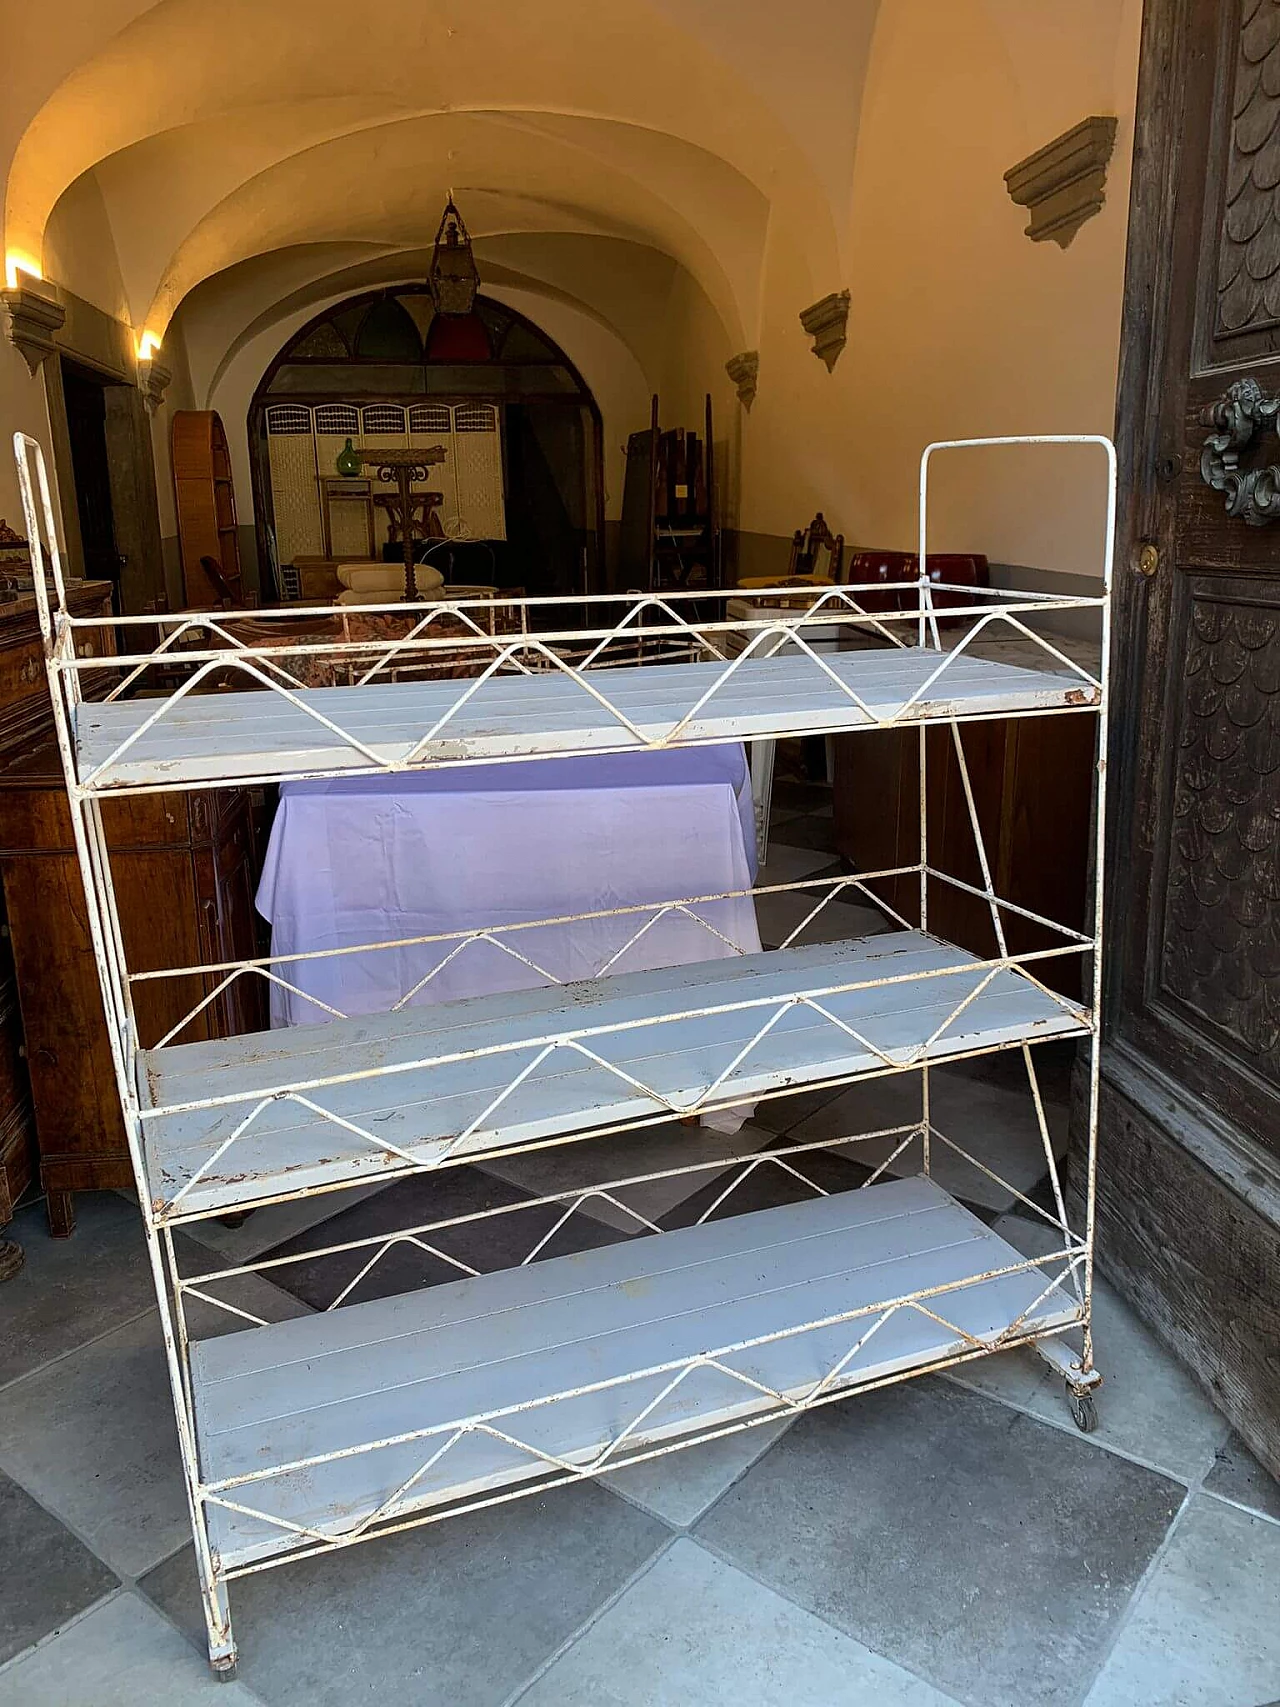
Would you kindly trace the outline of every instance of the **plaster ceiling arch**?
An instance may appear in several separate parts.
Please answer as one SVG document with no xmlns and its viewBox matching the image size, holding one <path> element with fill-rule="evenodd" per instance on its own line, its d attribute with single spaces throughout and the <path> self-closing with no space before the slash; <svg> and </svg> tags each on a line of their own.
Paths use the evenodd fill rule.
<svg viewBox="0 0 1280 1707">
<path fill-rule="evenodd" d="M 300 113 L 298 102 L 278 102 L 256 110 L 251 127 L 231 115 L 221 115 L 147 137 L 90 168 L 110 223 L 133 324 L 142 326 L 159 280 L 174 252 L 203 215 L 242 185 L 296 151 L 299 131 L 316 141 L 337 140 L 365 126 L 387 123 L 386 103 L 369 95 L 309 102 Z M 62 193 L 45 227 L 45 248 L 57 247 L 57 234 L 79 180 Z"/>
<path fill-rule="evenodd" d="M 566 183 L 581 175 L 585 156 L 591 177 L 607 184 L 604 218 L 619 198 L 606 176 L 610 171 L 642 185 L 681 214 L 691 233 L 707 223 L 714 233 L 703 242 L 730 281 L 742 320 L 748 324 L 757 305 L 760 269 L 770 217 L 769 204 L 749 182 L 720 159 L 675 138 L 638 127 L 577 115 L 466 113 L 385 120 L 328 140 L 349 156 L 361 150 L 385 152 L 387 126 L 413 124 L 412 135 L 430 137 L 430 154 L 442 161 L 438 186 L 440 203 L 467 165 L 465 143 L 487 129 L 494 133 L 486 152 L 497 170 L 509 175 L 493 144 L 498 138 L 527 168 L 529 151 L 565 151 L 560 172 Z M 176 292 L 193 288 L 196 281 L 175 266 L 175 255 L 203 217 L 242 188 L 265 203 L 271 196 L 271 171 L 295 156 L 280 149 L 284 129 L 264 147 L 262 139 L 226 136 L 227 119 L 186 127 L 172 136 L 149 138 L 98 166 L 92 173 L 113 230 L 132 323 L 159 334 L 173 309 Z M 79 180 L 63 195 L 47 227 L 46 242 L 56 253 L 66 210 L 80 209 Z M 332 187 L 320 176 L 307 189 L 319 220 L 325 224 Z M 165 275 L 173 282 L 162 305 L 155 301 Z M 421 189 L 424 211 L 433 191 L 424 178 Z M 287 126 L 288 114 L 273 114 L 277 126 Z M 361 187 L 348 185 L 352 201 Z"/>
<path fill-rule="evenodd" d="M 252 258 L 202 283 L 184 302 L 175 320 L 187 358 L 196 407 L 205 407 L 243 350 L 277 327 L 280 345 L 303 324 L 347 298 L 378 287 L 423 283 L 430 261 L 430 248 L 372 253 L 363 246 L 312 245 Z M 620 240 L 566 233 L 526 234 L 489 240 L 477 246 L 483 292 L 512 292 L 572 311 L 621 343 L 652 389 L 657 386 L 664 349 L 661 307 L 648 319 L 645 307 L 666 300 L 679 264 L 656 250 Z M 597 283 L 597 293 L 588 300 L 579 286 L 585 270 Z M 583 267 L 583 249 L 589 249 L 590 266 Z"/>
<path fill-rule="evenodd" d="M 454 189 L 475 238 L 526 230 L 576 230 L 626 238 L 666 250 L 695 277 L 735 339 L 755 314 L 768 218 L 751 191 L 745 220 L 742 181 L 728 178 L 721 163 L 701 155 L 707 183 L 681 184 L 669 170 L 663 188 L 688 203 L 686 212 L 593 149 L 568 145 L 561 137 L 477 115 L 454 115 L 405 120 L 306 150 L 242 185 L 200 221 L 170 262 L 149 311 L 146 326 L 160 337 L 182 298 L 204 278 L 256 253 L 316 241 L 362 241 L 394 247 L 430 245 L 448 188 Z"/>
<path fill-rule="evenodd" d="M 249 129 L 259 108 L 278 108 L 283 88 L 299 104 L 297 141 L 305 144 L 327 101 L 379 94 L 384 115 L 424 110 L 544 111 L 608 117 L 681 138 L 730 163 L 774 202 L 787 201 L 824 280 L 839 271 L 837 227 L 813 168 L 770 103 L 724 58 L 652 0 L 536 0 L 517 8 L 501 0 L 440 0 L 428 10 L 417 0 L 386 0 L 352 26 L 347 0 L 253 0 L 164 0 L 135 19 L 62 83 L 29 125 L 13 158 L 6 193 L 8 240 L 38 255 L 47 220 L 60 194 L 83 172 L 144 138 L 225 113 Z M 741 25 L 728 8 L 720 26 L 731 33 Z"/>
<path fill-rule="evenodd" d="M 51 28 L 48 11 L 34 6 L 8 6 L 4 18 L 4 48 L 5 62 L 4 99 L 0 103 L 0 172 L 5 174 L 23 135 L 43 106 L 83 61 L 101 52 L 118 33 L 156 4 L 159 0 L 62 0 L 57 13 L 57 28 Z M 38 271 L 40 257 L 16 244 L 5 244 L 5 252 L 14 252 L 30 271 Z M 0 208 L 0 235 L 4 226 L 3 212 Z"/>
</svg>

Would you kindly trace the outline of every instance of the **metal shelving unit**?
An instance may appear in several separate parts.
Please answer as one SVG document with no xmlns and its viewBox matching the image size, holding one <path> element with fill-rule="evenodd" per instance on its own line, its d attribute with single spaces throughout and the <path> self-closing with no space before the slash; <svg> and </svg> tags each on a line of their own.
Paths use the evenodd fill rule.
<svg viewBox="0 0 1280 1707">
<path fill-rule="evenodd" d="M 870 613 L 860 601 L 871 589 L 839 587 L 805 611 L 706 621 L 708 593 L 594 600 L 617 620 L 584 634 L 565 600 L 527 600 L 520 632 L 492 635 L 469 602 L 387 606 L 413 625 L 400 640 L 261 644 L 249 647 L 210 613 L 109 621 L 158 645 L 118 656 L 119 679 L 105 702 L 82 699 L 80 631 L 103 623 L 70 615 L 40 447 L 15 439 L 57 727 L 118 1083 L 161 1314 L 214 1672 L 236 1666 L 227 1585 L 239 1576 L 622 1466 L 919 1373 L 1032 1342 L 1065 1376 L 1077 1423 L 1090 1427 L 1096 1386 L 1090 1327 L 1099 1031 L 1103 765 L 1098 766 L 1096 893 L 1091 934 L 1083 934 L 1005 902 L 995 891 L 966 769 L 959 722 L 997 716 L 1091 715 L 1104 744 L 1115 456 L 1101 437 L 963 441 L 964 446 L 1087 443 L 1105 451 L 1109 480 L 1102 595 L 1096 599 L 935 588 L 921 579 L 910 610 Z M 704 963 L 658 971 L 615 971 L 615 950 L 593 978 L 558 986 L 537 964 L 527 931 L 557 920 L 412 938 L 445 965 L 473 944 L 499 948 L 538 980 L 537 988 L 428 1006 L 430 971 L 386 1014 L 349 1016 L 329 1006 L 319 1024 L 209 1042 L 182 1042 L 184 1029 L 239 978 L 261 977 L 301 994 L 294 963 L 309 955 L 131 973 L 125 961 L 101 816 L 108 797 L 533 757 L 908 725 L 920 729 L 921 831 L 918 917 L 893 916 L 885 933 L 853 941 L 798 940 L 843 898 L 875 901 L 873 871 L 762 888 L 813 904 L 781 949 L 712 959 L 727 946 L 714 921 L 721 895 L 613 910 L 635 920 L 629 941 L 678 910 L 720 939 Z M 783 1096 L 797 1089 L 913 1074 L 920 1111 L 904 1124 L 577 1184 L 517 1203 L 306 1251 L 338 1262 L 339 1279 L 327 1309 L 277 1322 L 244 1277 L 278 1278 L 292 1261 L 278 1256 L 184 1273 L 175 1227 L 319 1193 L 384 1183 Z M 995 1178 L 977 1145 L 940 1130 L 929 1087 L 936 1064 L 999 1050 L 1018 1050 L 1044 1150 L 1053 1210 L 1015 1197 L 1057 1235 L 1047 1256 L 1023 1257 L 938 1184 L 933 1163 L 942 1151 Z M 1080 1038 L 1091 1053 L 1083 1219 L 1071 1224 L 1053 1151 L 1033 1046 L 1048 1038 Z M 954 727 L 983 884 L 962 882 L 929 864 L 924 727 Z M 482 1273 L 449 1249 L 462 1224 L 538 1210 L 528 1255 L 517 1266 Z M 957 883 L 988 907 L 995 952 L 986 957 L 932 935 L 930 886 Z M 389 1251 L 410 1245 L 445 1262 L 459 1279 L 365 1302 L 349 1300 Z M 713 1178 L 719 1188 L 695 1225 L 665 1232 L 628 1194 L 657 1180 Z M 182 1025 L 144 1048 L 135 1021 L 134 992 L 149 979 L 178 977 L 202 991 Z M 570 1256 L 539 1258 L 558 1229 L 589 1205 L 607 1205 L 637 1236 Z M 1043 625 L 1059 613 L 1092 610 L 1101 626 L 1101 669 L 1073 662 Z M 725 1215 L 735 1190 L 760 1169 L 779 1168 L 813 1200 Z M 855 1190 L 830 1190 L 821 1182 L 830 1153 L 879 1157 Z M 391 679 L 407 663 L 474 654 L 474 674 L 462 679 Z M 358 685 L 307 688 L 298 673 L 304 659 L 340 654 Z M 1012 634 L 1037 648 L 1045 668 L 1014 667 L 982 656 L 984 642 Z M 182 685 L 162 695 L 138 692 L 156 664 L 181 660 Z M 194 1338 L 191 1306 L 217 1308 L 236 1331 Z M 1031 920 L 1049 946 L 1010 952 L 1006 924 Z M 1081 965 L 1084 1000 L 1054 987 L 1055 961 Z M 634 662 L 637 628 L 676 661 Z M 921 464 L 921 561 L 931 446 Z M 246 691 L 199 692 L 238 671 Z M 764 607 L 777 590 L 732 594 Z"/>
</svg>

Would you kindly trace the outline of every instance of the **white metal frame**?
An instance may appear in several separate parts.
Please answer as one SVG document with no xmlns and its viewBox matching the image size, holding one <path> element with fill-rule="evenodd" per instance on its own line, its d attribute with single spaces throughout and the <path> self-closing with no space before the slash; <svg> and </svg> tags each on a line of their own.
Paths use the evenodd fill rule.
<svg viewBox="0 0 1280 1707">
<path fill-rule="evenodd" d="M 908 611 L 872 614 L 858 601 L 871 588 L 836 587 L 804 610 L 758 620 L 704 621 L 708 594 L 621 595 L 594 601 L 618 620 L 590 632 L 574 628 L 567 598 L 522 601 L 521 630 L 495 635 L 475 600 L 382 609 L 417 619 L 394 641 L 247 644 L 219 617 L 74 618 L 68 610 L 53 509 L 39 445 L 14 436 L 53 705 L 87 912 L 159 1307 L 213 1665 L 225 1677 L 235 1669 L 227 1584 L 240 1575 L 643 1460 L 901 1378 L 1030 1341 L 1066 1376 L 1080 1426 L 1087 1426 L 1098 1377 L 1091 1344 L 1109 624 L 1116 475 L 1110 442 L 1088 434 L 955 441 L 928 446 L 920 463 L 920 574 Z M 619 977 L 600 987 L 598 1008 L 554 1009 L 522 1030 L 469 1045 L 454 1032 L 425 1031 L 389 1068 L 223 1073 L 210 1088 L 166 1098 L 165 1065 L 184 1031 L 237 978 L 260 978 L 294 990 L 296 954 L 131 974 L 126 962 L 102 820 L 102 799 L 121 794 L 762 736 L 723 711 L 744 670 L 747 683 L 781 683 L 799 707 L 786 727 L 833 730 L 917 725 L 921 768 L 919 862 L 891 871 L 771 886 L 814 902 L 782 948 L 788 952 L 831 903 L 854 894 L 885 908 L 874 886 L 888 876 L 918 876 L 918 920 L 890 916 L 898 935 L 869 939 L 868 960 L 807 951 L 769 964 L 786 968 L 790 983 L 763 995 L 726 986 L 709 1002 L 690 968 L 684 997 Z M 1061 1241 L 1047 1256 L 1025 1259 L 982 1230 L 971 1233 L 976 1266 L 962 1275 L 247 1470 L 210 1470 L 211 1448 L 200 1440 L 201 1364 L 214 1355 L 189 1333 L 187 1303 L 193 1299 L 236 1317 L 246 1334 L 278 1331 L 228 1293 L 248 1274 L 270 1274 L 303 1259 L 284 1256 L 181 1273 L 174 1226 L 354 1183 L 542 1150 L 783 1094 L 797 1085 L 916 1073 L 920 1092 L 918 1119 L 836 1139 L 752 1149 L 544 1194 L 532 1203 L 416 1223 L 392 1234 L 335 1244 L 305 1255 L 346 1259 L 329 1312 L 395 1248 L 407 1243 L 474 1278 L 477 1270 L 447 1249 L 452 1228 L 533 1209 L 550 1214 L 518 1268 L 526 1269 L 571 1217 L 605 1203 L 639 1229 L 664 1236 L 626 1194 L 641 1184 L 701 1174 L 721 1182 L 697 1223 L 710 1226 L 737 1189 L 761 1169 L 778 1169 L 828 1199 L 813 1162 L 869 1147 L 877 1157 L 860 1189 L 883 1184 L 917 1145 L 924 1185 L 893 1189 L 930 1212 L 943 1195 L 928 1183 L 943 1149 L 994 1180 L 986 1162 L 941 1129 L 931 1106 L 931 1064 L 1016 1046 L 1021 1051 L 1055 1207 L 1050 1214 L 1002 1181 Z M 1108 461 L 1108 498 L 1101 596 L 1094 599 L 933 587 L 926 575 L 929 468 L 939 451 L 1033 444 L 1100 446 Z M 1095 715 L 1098 727 L 1094 910 L 1088 935 L 1013 905 L 996 892 L 964 756 L 959 723 L 991 715 Z M 391 1139 L 344 1110 L 344 1098 L 390 1073 L 414 1076 L 486 1072 L 490 1087 L 463 1126 L 443 1138 Z M 328 757 L 300 764 L 288 750 L 193 760 L 189 732 L 207 707 L 239 705 L 243 695 L 193 701 L 202 682 L 231 665 L 256 693 L 252 710 L 284 704 Z M 1089 1040 L 1088 1163 L 1083 1228 L 1070 1224 L 1033 1053 L 1048 1035 Z M 982 884 L 965 883 L 930 864 L 925 746 L 928 723 L 950 723 L 981 872 Z M 298 1520 L 271 1506 L 292 1477 L 342 1474 L 344 1465 L 413 1461 L 408 1473 L 340 1521 Z M 594 722 L 563 725 L 553 737 L 533 721 L 501 751 L 466 734 L 511 685 L 547 705 L 548 676 L 571 684 Z M 951 884 L 986 902 L 997 952 L 988 958 L 946 948 L 927 934 L 931 881 Z M 134 1014 L 134 988 L 156 978 L 199 977 L 206 993 L 154 1049 L 143 1049 Z M 598 1099 L 549 1132 L 521 1126 L 513 1111 L 544 1072 L 591 1074 Z M 298 1111 L 349 1145 L 327 1177 L 297 1186 L 270 1151 Z M 876 699 L 845 654 L 818 653 L 805 633 L 832 625 L 888 643 L 901 659 L 899 688 Z M 721 1056 L 676 1092 L 653 1070 L 628 1065 L 630 1043 L 703 1034 L 718 1036 Z M 110 713 L 82 701 L 78 630 L 114 628 L 126 639 Z M 416 944 L 439 954 L 438 970 L 477 941 L 500 950 L 555 984 L 520 941 L 536 924 L 481 929 L 358 947 L 340 954 Z M 676 910 L 726 946 L 711 909 L 727 896 L 674 898 L 608 915 L 635 922 L 624 941 L 596 970 L 611 974 L 626 948 Z M 993 664 L 996 699 L 964 686 L 977 680 L 975 643 L 996 633 L 1037 646 L 1053 671 L 1033 681 L 1027 672 Z M 1095 611 L 1101 630 L 1101 670 L 1076 664 L 1034 620 L 1065 611 Z M 179 1183 L 160 1177 L 158 1134 L 185 1121 L 212 1132 L 204 1162 Z M 558 1447 L 538 1432 L 557 1418 L 603 1403 L 613 1419 L 605 1435 Z M 435 656 L 471 653 L 478 673 L 451 683 L 378 684 Z M 358 683 L 336 694 L 302 687 L 295 666 L 308 657 L 340 658 Z M 423 718 L 393 755 L 359 717 L 385 704 Z M 155 665 L 180 656 L 190 674 L 178 690 L 156 700 L 123 697 Z M 932 1324 L 934 1349 L 895 1365 L 873 1361 L 904 1324 Z M 1074 956 L 1087 968 L 1085 1001 L 1071 1001 L 1044 983 L 1042 962 Z M 1023 1285 L 1016 1310 L 992 1327 L 974 1328 L 972 1311 L 996 1288 Z M 453 1487 L 447 1466 L 482 1446 L 506 1466 Z M 905 1041 L 886 1042 L 883 1017 L 908 999 L 927 1017 Z M 677 1431 L 665 1409 L 704 1379 L 722 1385 Z M 1055 946 L 1009 952 L 1008 920 L 1018 917 L 1053 933 Z M 222 1181 L 251 1137 L 260 1147 L 260 1172 L 232 1188 Z M 627 699 L 636 684 L 668 694 L 661 719 Z M 786 1056 L 788 1026 L 825 1041 L 804 1058 Z M 926 958 L 883 969 L 874 945 Z M 613 1084 L 628 1108 L 610 1118 L 601 1084 Z M 404 1019 L 431 979 L 431 971 L 397 1005 Z M 91 744 L 93 718 L 115 716 L 114 730 Z M 662 653 L 703 660 L 671 675 Z M 144 624 L 160 640 L 148 651 L 132 649 Z M 779 589 L 723 597 L 768 604 Z M 937 593 L 963 593 L 970 605 L 939 607 Z M 1077 1326 L 1084 1334 L 1078 1357 L 1060 1337 Z M 818 1363 L 798 1382 L 793 1366 L 798 1353 Z M 940 620 L 965 630 L 945 646 Z M 986 1012 L 1012 1003 L 1003 1029 Z M 250 1542 L 231 1542 L 236 1523 L 249 1524 Z"/>
</svg>

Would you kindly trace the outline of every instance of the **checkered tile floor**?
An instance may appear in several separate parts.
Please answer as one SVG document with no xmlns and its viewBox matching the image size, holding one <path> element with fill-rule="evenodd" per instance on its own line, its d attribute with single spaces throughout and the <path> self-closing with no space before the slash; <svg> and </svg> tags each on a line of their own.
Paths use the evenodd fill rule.
<svg viewBox="0 0 1280 1707">
<path fill-rule="evenodd" d="M 1193 1383 L 1104 1286 L 1097 1307 L 1100 1430 L 1076 1434 L 1058 1380 L 1022 1350 L 746 1433 L 609 1477 L 239 1581 L 231 1596 L 242 1661 L 237 1682 L 219 1687 L 208 1677 L 158 1326 L 135 1208 L 120 1194 L 83 1196 L 74 1240 L 49 1241 L 38 1204 L 17 1216 L 28 1264 L 0 1298 L 0 1707 L 182 1707 L 198 1701 L 319 1707 L 376 1699 L 381 1707 L 721 1707 L 1262 1707 L 1280 1695 L 1280 1493 Z M 353 1275 L 306 1259 L 315 1248 L 442 1214 L 524 1202 L 587 1178 L 706 1160 L 704 1174 L 634 1188 L 629 1205 L 663 1228 L 693 1221 L 724 1187 L 720 1157 L 891 1124 L 899 1086 L 888 1082 L 767 1102 L 736 1137 L 674 1125 L 595 1144 L 454 1170 L 444 1177 L 257 1212 L 237 1228 L 204 1222 L 186 1257 L 296 1255 L 304 1259 L 246 1284 L 276 1317 L 322 1306 Z M 1006 1057 L 937 1072 L 935 1092 L 949 1124 L 974 1136 L 995 1171 L 1035 1201 L 1044 1190 L 1044 1154 Z M 828 797 L 818 785 L 782 783 L 766 882 L 819 874 L 834 865 Z M 440 1249 L 481 1269 L 504 1266 L 545 1233 L 555 1218 L 539 1206 L 458 1232 Z M 1021 1249 L 1043 1248 L 1012 1194 L 973 1171 L 944 1182 Z M 449 1263 L 401 1245 L 368 1273 L 352 1298 L 379 1296 L 453 1277 Z M 638 1235 L 627 1210 L 601 1203 L 565 1224 L 542 1256 Z M 721 1213 L 778 1202 L 795 1184 L 779 1169 L 758 1168 Z M 1040 1061 L 1055 1139 L 1064 1136 L 1067 1057 L 1046 1046 Z M 869 1158 L 822 1152 L 826 1188 L 857 1184 Z M 849 906 L 833 935 L 877 929 L 876 914 Z M 789 930 L 787 909 L 763 908 L 762 935 L 774 943 Z"/>
</svg>

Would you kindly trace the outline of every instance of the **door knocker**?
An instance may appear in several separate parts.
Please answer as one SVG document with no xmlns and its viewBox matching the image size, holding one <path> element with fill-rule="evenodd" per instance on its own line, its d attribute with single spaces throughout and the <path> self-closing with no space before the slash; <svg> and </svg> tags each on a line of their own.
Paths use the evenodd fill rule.
<svg viewBox="0 0 1280 1707">
<path fill-rule="evenodd" d="M 1268 398 L 1256 380 L 1250 378 L 1236 381 L 1225 394 L 1202 411 L 1201 425 L 1216 429 L 1204 442 L 1200 463 L 1201 477 L 1208 486 L 1226 494 L 1225 513 L 1257 528 L 1280 520 L 1280 465 L 1273 464 L 1245 473 L 1239 468 L 1241 453 L 1249 449 L 1261 434 L 1276 427 L 1276 419 L 1280 412 L 1280 396 Z"/>
</svg>

